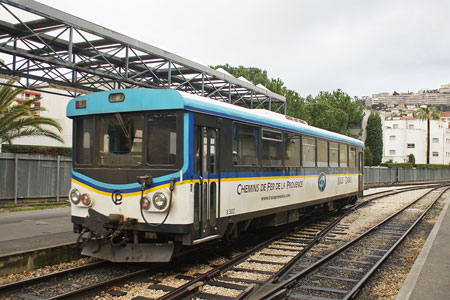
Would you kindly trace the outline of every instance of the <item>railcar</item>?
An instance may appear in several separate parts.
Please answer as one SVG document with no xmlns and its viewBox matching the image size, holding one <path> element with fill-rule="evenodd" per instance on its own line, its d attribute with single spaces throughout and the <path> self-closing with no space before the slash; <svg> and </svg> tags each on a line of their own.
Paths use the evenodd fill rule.
<svg viewBox="0 0 450 300">
<path fill-rule="evenodd" d="M 73 119 L 73 165 L 71 189 L 69 193 L 74 231 L 79 234 L 83 254 L 117 262 L 168 262 L 182 249 L 225 237 L 235 236 L 253 226 L 276 226 L 296 221 L 313 209 L 336 209 L 355 201 L 363 192 L 363 143 L 358 140 L 310 126 L 300 120 L 266 110 L 249 109 L 174 90 L 162 89 L 126 89 L 94 93 L 73 99 L 68 103 L 67 116 Z"/>
</svg>

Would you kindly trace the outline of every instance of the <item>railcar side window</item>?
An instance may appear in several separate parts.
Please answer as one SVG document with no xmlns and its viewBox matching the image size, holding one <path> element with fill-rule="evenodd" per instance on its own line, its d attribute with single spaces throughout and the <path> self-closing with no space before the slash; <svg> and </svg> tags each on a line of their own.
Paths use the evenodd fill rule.
<svg viewBox="0 0 450 300">
<path fill-rule="evenodd" d="M 147 125 L 148 123 L 147 162 L 151 165 L 175 165 L 177 161 L 177 116 L 167 114 L 155 113 L 149 115 Z"/>
<path fill-rule="evenodd" d="M 351 168 L 355 168 L 356 166 L 356 147 L 350 147 L 349 152 L 349 167 Z"/>
<path fill-rule="evenodd" d="M 339 156 L 338 158 L 339 148 L 338 143 L 330 142 L 329 145 L 330 164 L 330 167 L 338 167 L 338 166 Z"/>
<path fill-rule="evenodd" d="M 327 167 L 328 165 L 328 142 L 324 140 L 318 139 L 317 142 L 318 151 L 317 166 L 320 167 Z"/>
<path fill-rule="evenodd" d="M 315 167 L 316 157 L 316 142 L 314 138 L 304 137 L 302 137 L 302 162 L 304 167 Z"/>
<path fill-rule="evenodd" d="M 285 135 L 285 165 L 291 167 L 295 167 L 300 166 L 301 162 L 300 156 L 301 150 L 300 136 L 295 134 L 287 133 Z"/>
<path fill-rule="evenodd" d="M 347 145 L 343 144 L 341 144 L 339 145 L 340 151 L 339 150 L 340 156 L 340 167 L 347 167 L 348 165 L 347 166 L 348 149 Z"/>
<path fill-rule="evenodd" d="M 237 123 L 233 125 L 233 165 L 255 166 L 259 164 L 258 152 L 259 132 L 259 128 L 242 124 Z"/>
<path fill-rule="evenodd" d="M 92 159 L 93 155 L 92 155 L 94 131 L 94 118 L 84 118 L 76 120 L 76 134 L 75 132 L 76 139 L 75 143 L 76 147 L 75 156 L 75 160 L 77 164 L 92 164 Z"/>
<path fill-rule="evenodd" d="M 143 126 L 143 120 L 142 116 L 133 114 L 126 114 L 116 113 L 116 114 L 103 117 L 98 120 L 99 153 L 98 162 L 100 165 L 115 166 L 139 166 L 142 162 L 142 148 Z"/>
<path fill-rule="evenodd" d="M 262 134 L 262 162 L 263 166 L 282 166 L 282 133 L 265 129 L 263 129 Z"/>
</svg>

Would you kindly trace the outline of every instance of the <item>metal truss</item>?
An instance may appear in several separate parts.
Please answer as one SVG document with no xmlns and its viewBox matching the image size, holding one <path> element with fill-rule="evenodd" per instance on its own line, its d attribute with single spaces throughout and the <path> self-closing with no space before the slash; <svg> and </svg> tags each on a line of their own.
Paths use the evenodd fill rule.
<svg viewBox="0 0 450 300">
<path fill-rule="evenodd" d="M 264 108 L 277 111 L 286 110 L 285 98 L 264 88 L 260 87 L 171 53 L 42 4 L 31 0 L 0 0 L 0 77 L 16 79 L 17 84 L 28 89 L 39 89 L 44 85 L 60 89 L 62 95 L 73 97 L 82 94 L 105 90 L 142 87 L 147 88 L 169 88 L 207 97 L 217 100 L 252 108 Z"/>
</svg>

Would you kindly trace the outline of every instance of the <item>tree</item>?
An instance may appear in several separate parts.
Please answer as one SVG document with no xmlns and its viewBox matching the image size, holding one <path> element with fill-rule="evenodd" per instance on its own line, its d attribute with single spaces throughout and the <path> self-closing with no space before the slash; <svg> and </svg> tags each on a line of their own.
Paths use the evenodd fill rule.
<svg viewBox="0 0 450 300">
<path fill-rule="evenodd" d="M 415 158 L 414 153 L 413 155 L 412 153 L 408 155 L 408 162 L 412 164 L 412 166 L 415 166 Z"/>
<path fill-rule="evenodd" d="M 61 132 L 62 129 L 58 122 L 50 118 L 42 117 L 37 113 L 46 110 L 39 106 L 33 105 L 35 102 L 40 100 L 40 98 L 36 98 L 24 101 L 21 103 L 15 103 L 16 97 L 24 90 L 11 87 L 14 82 L 9 82 L 0 88 L 0 144 L 5 143 L 12 144 L 13 140 L 20 137 L 33 136 L 44 136 L 63 142 L 63 140 L 60 135 L 51 130 L 52 127 Z"/>
<path fill-rule="evenodd" d="M 429 164 L 430 162 L 430 120 L 437 120 L 441 117 L 440 116 L 439 110 L 438 112 L 435 107 L 428 106 L 425 108 L 421 108 L 415 115 L 418 119 L 423 120 L 427 120 L 427 137 L 426 158 L 426 163 Z"/>
<path fill-rule="evenodd" d="M 365 142 L 365 146 L 370 148 L 373 156 L 373 165 L 379 165 L 381 162 L 383 154 L 383 143 L 382 126 L 381 119 L 378 113 L 372 111 L 367 122 L 366 132 L 367 134 Z"/>
<path fill-rule="evenodd" d="M 372 166 L 373 164 L 373 157 L 372 153 L 370 149 L 370 147 L 366 146 L 364 149 L 364 165 L 367 166 Z"/>
<path fill-rule="evenodd" d="M 318 103 L 321 104 L 324 113 L 321 120 L 316 118 L 316 116 L 311 116 L 312 120 L 311 125 L 346 135 L 352 136 L 349 130 L 349 128 L 360 125 L 364 115 L 363 109 L 365 108 L 361 100 L 352 100 L 350 96 L 341 90 L 339 89 L 332 92 L 320 92 L 313 100 L 308 102 L 314 106 Z"/>
<path fill-rule="evenodd" d="M 313 126 L 342 134 L 350 135 L 347 125 L 348 125 L 348 117 L 347 113 L 340 109 L 336 108 L 325 101 L 316 98 L 308 104 L 306 108 L 309 116 L 308 124 Z"/>
</svg>

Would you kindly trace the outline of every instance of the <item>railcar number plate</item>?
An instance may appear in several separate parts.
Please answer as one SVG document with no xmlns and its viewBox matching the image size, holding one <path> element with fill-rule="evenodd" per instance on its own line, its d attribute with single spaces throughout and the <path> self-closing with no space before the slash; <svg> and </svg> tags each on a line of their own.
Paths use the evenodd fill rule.
<svg viewBox="0 0 450 300">
<path fill-rule="evenodd" d="M 226 215 L 232 215 L 236 213 L 235 210 L 236 212 L 235 208 L 231 208 L 226 210 Z"/>
</svg>

